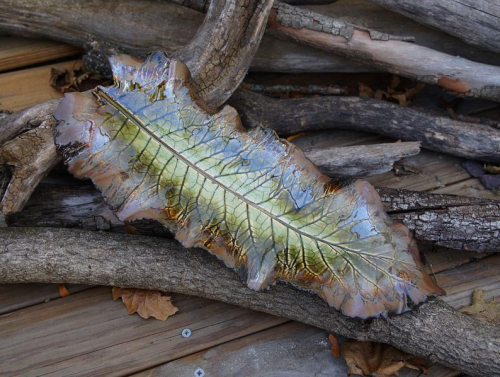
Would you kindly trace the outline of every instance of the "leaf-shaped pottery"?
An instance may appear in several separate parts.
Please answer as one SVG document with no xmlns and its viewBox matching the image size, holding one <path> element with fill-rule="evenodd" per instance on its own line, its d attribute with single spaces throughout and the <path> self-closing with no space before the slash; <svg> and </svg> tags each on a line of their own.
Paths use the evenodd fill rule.
<svg viewBox="0 0 500 377">
<path fill-rule="evenodd" d="M 77 177 L 91 178 L 119 218 L 124 221 L 143 218 L 155 219 L 171 229 L 186 247 L 203 247 L 237 270 L 250 288 L 261 291 L 277 280 L 288 282 L 299 288 L 315 292 L 331 305 L 351 317 L 367 318 L 407 311 L 412 306 L 442 292 L 422 269 L 417 249 L 406 227 L 393 223 L 384 211 L 379 196 L 371 185 L 364 181 L 334 182 L 324 175 L 293 145 L 277 137 L 273 131 L 261 129 L 245 132 L 235 110 L 227 105 L 218 113 L 210 114 L 189 89 L 188 70 L 182 63 L 169 59 L 162 53 L 154 53 L 142 64 L 125 56 L 111 58 L 116 85 L 108 88 L 99 87 L 92 93 L 68 93 L 55 112 L 59 122 L 56 133 L 56 143 L 64 155 L 70 171 Z"/>
</svg>

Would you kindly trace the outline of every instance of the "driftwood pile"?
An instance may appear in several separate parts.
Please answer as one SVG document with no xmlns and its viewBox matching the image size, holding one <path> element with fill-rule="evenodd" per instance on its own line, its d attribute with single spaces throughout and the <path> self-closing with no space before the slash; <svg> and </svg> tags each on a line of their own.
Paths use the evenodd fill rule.
<svg viewBox="0 0 500 377">
<path fill-rule="evenodd" d="M 369 0 L 457 37 L 453 38 L 437 30 L 424 29 L 403 17 L 395 16 L 391 32 L 373 24 L 371 7 L 341 1 L 335 15 L 322 14 L 323 6 L 301 8 L 284 2 L 268 0 L 142 0 L 133 2 L 66 0 L 25 0 L 14 2 L 0 0 L 0 31 L 22 36 L 43 36 L 85 48 L 87 69 L 109 74 L 107 56 L 119 51 L 141 57 L 153 50 L 163 50 L 186 63 L 192 74 L 192 86 L 212 110 L 227 102 L 238 110 L 246 127 L 266 126 L 285 136 L 304 131 L 342 129 L 372 132 L 405 142 L 374 145 L 307 150 L 306 155 L 330 176 L 362 176 L 390 171 L 395 161 L 418 153 L 420 147 L 470 159 L 500 164 L 500 132 L 496 123 L 473 119 L 459 120 L 368 98 L 334 96 L 279 99 L 238 88 L 248 69 L 271 72 L 353 72 L 384 71 L 436 86 L 457 95 L 500 102 L 500 46 L 499 41 L 500 7 L 486 0 L 474 7 L 443 0 L 438 8 L 426 3 L 386 0 Z M 233 274 L 212 258 L 195 250 L 187 255 L 175 241 L 143 237 L 133 238 L 115 234 L 89 233 L 85 229 L 108 230 L 117 225 L 99 194 L 90 186 L 56 189 L 43 186 L 39 205 L 58 210 L 52 224 L 28 211 L 21 211 L 40 181 L 61 161 L 53 144 L 54 112 L 59 100 L 53 100 L 13 114 L 0 113 L 0 223 L 15 227 L 0 229 L 0 283 L 35 282 L 61 282 L 129 286 L 199 295 L 305 322 L 353 338 L 389 343 L 408 352 L 433 359 L 473 375 L 500 375 L 500 329 L 461 314 L 438 299 L 428 302 L 415 311 L 386 320 L 363 323 L 332 311 L 320 300 L 282 285 L 264 294 L 247 290 Z M 406 224 L 420 242 L 456 249 L 500 252 L 500 202 L 487 200 L 395 190 L 379 189 L 390 215 Z M 75 198 L 84 195 L 92 199 L 87 206 L 71 206 L 71 200 L 61 201 L 60 197 Z M 43 225 L 78 228 L 72 231 L 44 228 L 26 229 Z M 130 269 L 132 255 L 140 261 Z"/>
</svg>

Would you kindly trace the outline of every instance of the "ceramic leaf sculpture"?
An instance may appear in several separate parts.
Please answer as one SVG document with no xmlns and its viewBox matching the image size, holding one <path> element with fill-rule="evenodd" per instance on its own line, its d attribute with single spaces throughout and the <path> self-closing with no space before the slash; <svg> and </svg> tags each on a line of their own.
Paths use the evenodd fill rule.
<svg viewBox="0 0 500 377">
<path fill-rule="evenodd" d="M 99 87 L 92 93 L 68 93 L 55 112 L 59 123 L 56 133 L 56 143 L 62 152 L 71 173 L 80 178 L 91 178 L 119 218 L 124 221 L 144 218 L 157 220 L 172 230 L 185 247 L 203 247 L 237 270 L 250 289 L 262 290 L 276 281 L 288 282 L 299 288 L 317 293 L 331 306 L 352 317 L 368 318 L 403 312 L 431 296 L 443 293 L 423 270 L 415 243 L 406 227 L 393 223 L 384 211 L 379 196 L 370 184 L 361 180 L 350 182 L 332 181 L 324 175 L 293 145 L 277 137 L 273 131 L 262 129 L 245 131 L 235 110 L 227 105 L 219 113 L 211 114 L 189 89 L 189 70 L 180 62 L 168 59 L 163 53 L 154 53 L 143 64 L 125 56 L 115 56 L 111 60 L 116 85 L 108 88 Z"/>
</svg>

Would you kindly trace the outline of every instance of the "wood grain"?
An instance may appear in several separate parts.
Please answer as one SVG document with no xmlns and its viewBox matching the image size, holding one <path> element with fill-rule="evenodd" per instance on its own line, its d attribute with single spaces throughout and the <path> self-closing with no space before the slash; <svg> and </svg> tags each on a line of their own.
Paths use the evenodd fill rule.
<svg viewBox="0 0 500 377">
<path fill-rule="evenodd" d="M 0 36 L 0 72 L 21 68 L 36 64 L 64 58 L 71 57 L 81 54 L 83 50 L 77 47 L 53 41 L 30 39 L 15 37 Z"/>
<path fill-rule="evenodd" d="M 496 52 L 500 52 L 500 42 L 497 37 L 500 32 L 500 4 L 495 0 L 483 0 L 479 1 L 469 0 L 441 0 L 438 2 L 417 2 L 409 0 L 369 0 L 374 3 L 396 12 L 400 13 L 419 22 L 444 31 L 461 39 L 472 45 L 478 46 Z"/>
<path fill-rule="evenodd" d="M 208 350 L 196 353 L 135 375 L 135 377 L 154 377 L 167 376 L 190 377 L 195 376 L 195 371 L 199 368 L 203 369 L 205 376 L 231 377 L 236 376 L 283 376 L 292 377 L 315 376 L 339 376 L 348 374 L 344 359 L 332 357 L 331 345 L 328 339 L 328 333 L 316 328 L 292 322 L 217 346 Z"/>
<path fill-rule="evenodd" d="M 179 307 L 179 312 L 165 322 L 145 320 L 136 315 L 128 316 L 122 302 L 112 300 L 110 288 L 102 287 L 18 311 L 0 318 L 0 370 L 7 375 L 30 374 L 113 376 L 134 373 L 154 366 L 285 322 L 286 320 L 234 306 L 204 299 L 173 294 L 173 303 Z M 193 332 L 190 338 L 181 337 L 181 331 L 187 327 Z"/>
<path fill-rule="evenodd" d="M 76 60 L 67 62 L 51 64 L 40 67 L 0 74 L 0 86 L 2 89 L 0 92 L 0 108 L 10 110 L 17 111 L 40 102 L 63 97 L 60 92 L 49 86 L 51 68 L 56 67 L 65 68 L 70 70 L 81 66 L 81 61 Z"/>
<path fill-rule="evenodd" d="M 14 284 L 12 285 L 0 285 L 0 315 L 8 313 L 55 299 L 61 298 L 57 284 Z M 91 288 L 90 286 L 67 284 L 66 287 L 71 295 Z"/>
</svg>

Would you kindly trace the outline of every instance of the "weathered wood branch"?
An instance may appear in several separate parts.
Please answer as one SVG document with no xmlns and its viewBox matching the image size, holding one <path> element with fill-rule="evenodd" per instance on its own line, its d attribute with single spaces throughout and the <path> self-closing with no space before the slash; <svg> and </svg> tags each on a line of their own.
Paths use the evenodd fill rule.
<svg viewBox="0 0 500 377">
<path fill-rule="evenodd" d="M 500 52 L 500 41 L 498 37 L 500 30 L 500 4 L 494 0 L 469 1 L 447 0 L 441 0 L 438 2 L 426 1 L 428 2 L 405 0 L 368 0 L 374 3 L 396 12 L 400 13 L 419 22 L 444 31 L 457 37 L 473 45 L 479 46 L 496 52 Z"/>
<path fill-rule="evenodd" d="M 342 22 L 333 18 L 278 2 L 273 7 L 269 20 L 268 29 L 272 30 L 272 35 L 335 53 L 366 64 L 373 65 L 385 71 L 394 73 L 430 84 L 436 84 L 445 89 L 454 93 L 500 101 L 500 67 L 476 63 L 462 58 L 445 54 L 378 32 Z"/>
<path fill-rule="evenodd" d="M 43 123 L 53 120 L 52 114 L 60 101 L 56 99 L 38 104 L 13 114 L 4 114 L 4 116 L 0 118 L 0 146 L 6 142 L 13 139 L 18 135 L 22 133 L 38 127 Z"/>
<path fill-rule="evenodd" d="M 387 319 L 377 319 L 370 322 L 364 322 L 346 317 L 329 307 L 319 298 L 280 284 L 264 292 L 255 292 L 245 287 L 232 271 L 207 253 L 198 249 L 186 250 L 173 240 L 61 229 L 37 228 L 5 228 L 0 230 L 0 283 L 59 282 L 98 285 L 112 285 L 161 290 L 205 297 L 288 318 L 319 327 L 328 331 L 356 339 L 388 343 L 407 352 L 429 358 L 472 375 L 500 375 L 500 328 L 462 314 L 440 300 L 433 300 L 410 312 Z"/>
<path fill-rule="evenodd" d="M 143 0 L 131 3 L 123 3 L 116 0 L 99 3 L 90 3 L 78 0 L 78 6 L 71 0 L 31 1 L 27 0 L 17 1 L 14 7 L 9 0 L 0 0 L 0 29 L 20 35 L 41 35 L 79 45 L 84 45 L 93 40 L 107 42 L 123 49 L 130 54 L 144 56 L 148 51 L 162 49 L 172 53 L 185 45 L 194 34 L 203 17 L 199 12 L 174 4 L 149 0 Z M 385 41 L 371 38 L 386 38 L 387 34 L 367 30 L 363 27 L 349 25 L 343 21 L 283 4 L 276 4 L 275 17 L 273 33 L 313 46 L 354 58 L 378 69 L 383 69 L 427 82 L 436 83 L 449 90 L 459 93 L 493 99 L 498 99 L 499 74 L 500 68 L 488 65 L 476 63 L 414 44 L 393 40 Z M 310 55 L 312 50 L 288 50 L 279 44 L 264 42 L 266 52 L 258 56 L 256 63 L 259 69 L 274 71 L 302 71 L 320 68 L 323 70 L 338 70 L 341 65 L 337 63 L 329 69 L 324 57 Z M 316 20 L 332 28 L 322 31 L 307 29 L 307 25 L 314 25 Z M 185 3 L 197 9 L 197 0 Z M 457 51 L 447 51 L 453 54 L 461 54 Z M 129 30 L 135 30 L 132 37 Z M 347 39 L 342 33 L 351 37 Z M 285 60 L 293 59 L 294 63 Z"/>
<path fill-rule="evenodd" d="M 24 133 L 0 146 L 0 213 L 5 217 L 22 209 L 38 184 L 56 165 L 62 159 L 57 153 L 53 138 L 53 130 L 56 123 L 51 114 L 46 112 L 53 104 L 49 103 L 36 107 L 33 113 L 34 117 L 29 117 L 25 111 L 19 117 L 15 114 L 10 116 L 15 119 L 13 130 L 9 127 L 6 131 L 10 136 L 22 130 L 18 125 L 29 124 L 30 119 L 42 120 L 38 127 Z"/>
<path fill-rule="evenodd" d="M 271 8 L 274 0 L 212 0 L 208 11 L 203 23 L 194 37 L 188 44 L 175 54 L 174 58 L 179 59 L 189 68 L 191 76 L 190 82 L 193 89 L 208 107 L 215 110 L 225 102 L 237 88 L 246 74 L 264 33 Z"/>
<path fill-rule="evenodd" d="M 468 197 L 436 194 L 383 188 L 378 188 L 380 195 L 392 218 L 401 221 L 411 230 L 418 241 L 454 249 L 482 252 L 489 251 L 500 252 L 500 201 L 481 199 Z"/>
<path fill-rule="evenodd" d="M 355 177 L 377 175 L 392 170 L 394 163 L 402 158 L 418 154 L 420 149 L 420 142 L 405 142 L 403 143 L 386 143 L 382 144 L 340 147 L 316 148 L 303 151 L 305 155 L 327 175 L 334 177 L 350 176 Z"/>
<path fill-rule="evenodd" d="M 229 103 L 238 110 L 246 127 L 262 126 L 273 129 L 282 135 L 293 134 L 301 131 L 339 129 L 371 132 L 390 137 L 410 141 L 420 141 L 423 148 L 467 158 L 500 163 L 500 130 L 485 125 L 462 122 L 443 117 L 438 117 L 408 108 L 386 102 L 356 97 L 340 97 L 336 96 L 313 98 L 287 99 L 275 99 L 239 89 L 231 98 Z"/>
<path fill-rule="evenodd" d="M 418 242 L 457 249 L 476 251 L 500 252 L 500 202 L 459 196 L 431 194 L 427 193 L 383 188 L 377 188 L 387 211 L 393 219 L 404 223 L 414 234 Z M 90 230 L 104 230 L 116 232 L 124 232 L 124 224 L 114 216 L 98 191 L 91 185 L 65 185 L 42 183 L 35 191 L 24 209 L 8 218 L 8 225 L 16 227 L 40 227 L 45 226 L 75 228 Z M 132 224 L 143 234 L 170 237 L 170 233 L 157 223 L 144 221 Z"/>
</svg>

